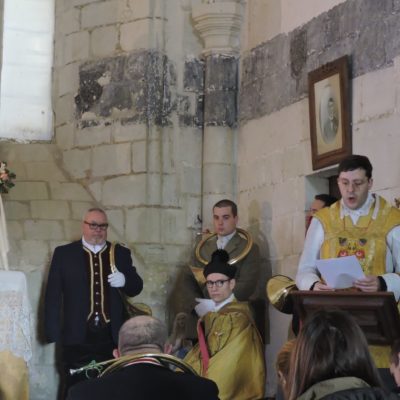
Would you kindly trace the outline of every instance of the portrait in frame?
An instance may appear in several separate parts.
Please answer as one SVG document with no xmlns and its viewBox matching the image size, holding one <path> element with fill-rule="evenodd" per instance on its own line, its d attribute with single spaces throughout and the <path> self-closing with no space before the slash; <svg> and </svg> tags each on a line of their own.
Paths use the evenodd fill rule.
<svg viewBox="0 0 400 400">
<path fill-rule="evenodd" d="M 312 156 L 312 166 L 314 171 L 340 162 L 342 158 L 351 154 L 352 150 L 350 123 L 350 114 L 349 103 L 350 105 L 349 76 L 348 67 L 349 63 L 348 56 L 344 56 L 336 60 L 326 64 L 313 71 L 308 74 L 309 96 L 310 133 Z"/>
</svg>

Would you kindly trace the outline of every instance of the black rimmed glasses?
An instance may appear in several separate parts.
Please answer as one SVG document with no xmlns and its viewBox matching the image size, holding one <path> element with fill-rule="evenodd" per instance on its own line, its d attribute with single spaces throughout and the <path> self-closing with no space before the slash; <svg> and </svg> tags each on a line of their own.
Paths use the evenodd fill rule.
<svg viewBox="0 0 400 400">
<path fill-rule="evenodd" d="M 221 288 L 224 284 L 226 282 L 232 280 L 230 279 L 225 279 L 227 280 L 223 280 L 209 281 L 211 280 L 206 281 L 206 284 L 207 288 L 211 288 L 215 286 L 214 285 L 218 288 Z"/>
<path fill-rule="evenodd" d="M 83 222 L 88 225 L 91 230 L 100 230 L 104 231 L 108 228 L 109 224 L 107 223 L 98 224 L 96 223 L 92 223 L 85 221 Z"/>
</svg>

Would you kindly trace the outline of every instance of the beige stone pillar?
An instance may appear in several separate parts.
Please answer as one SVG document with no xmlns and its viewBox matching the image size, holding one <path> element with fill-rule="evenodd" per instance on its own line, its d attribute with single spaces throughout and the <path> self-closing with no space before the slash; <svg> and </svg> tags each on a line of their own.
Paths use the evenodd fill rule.
<svg viewBox="0 0 400 400">
<path fill-rule="evenodd" d="M 209 228 L 212 222 L 211 208 L 214 203 L 222 198 L 234 199 L 236 178 L 235 157 L 236 152 L 235 133 L 237 118 L 238 63 L 239 38 L 243 12 L 243 6 L 240 1 L 221 1 L 215 2 L 208 0 L 192 8 L 192 15 L 196 29 L 204 41 L 204 48 L 203 53 L 205 68 L 203 153 L 202 172 L 202 206 L 203 228 Z"/>
</svg>

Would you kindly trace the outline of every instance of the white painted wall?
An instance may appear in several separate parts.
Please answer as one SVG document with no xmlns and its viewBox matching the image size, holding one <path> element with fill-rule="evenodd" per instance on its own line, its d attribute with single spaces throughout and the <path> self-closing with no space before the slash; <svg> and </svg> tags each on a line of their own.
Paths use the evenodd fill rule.
<svg viewBox="0 0 400 400">
<path fill-rule="evenodd" d="M 52 126 L 51 81 L 53 54 L 54 19 L 54 0 L 4 0 L 3 62 L 1 76 L 0 107 L 0 138 L 12 138 L 19 141 L 42 140 L 51 140 L 53 132 Z"/>
</svg>

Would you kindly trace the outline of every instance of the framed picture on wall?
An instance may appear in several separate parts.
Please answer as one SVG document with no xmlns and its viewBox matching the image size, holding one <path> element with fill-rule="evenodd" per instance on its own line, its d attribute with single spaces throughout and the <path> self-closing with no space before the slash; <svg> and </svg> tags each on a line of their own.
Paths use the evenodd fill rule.
<svg viewBox="0 0 400 400">
<path fill-rule="evenodd" d="M 352 146 L 350 124 L 350 103 L 349 76 L 348 67 L 349 63 L 348 56 L 343 57 L 322 66 L 308 74 L 309 96 L 310 136 L 311 141 L 312 159 L 312 164 L 313 170 L 315 170 L 335 164 L 339 162 L 346 156 L 352 154 Z"/>
</svg>

